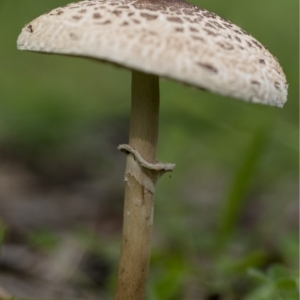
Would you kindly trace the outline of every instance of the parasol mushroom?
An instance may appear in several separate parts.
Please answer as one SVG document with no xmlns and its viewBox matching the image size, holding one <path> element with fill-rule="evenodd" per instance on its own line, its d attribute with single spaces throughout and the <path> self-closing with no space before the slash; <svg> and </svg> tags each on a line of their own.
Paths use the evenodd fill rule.
<svg viewBox="0 0 300 300">
<path fill-rule="evenodd" d="M 134 299 L 139 300 L 144 299 L 149 266 L 155 185 L 158 178 L 166 172 L 171 171 L 175 165 L 158 163 L 156 157 L 159 111 L 159 77 L 169 78 L 185 84 L 218 94 L 248 101 L 282 107 L 287 97 L 287 85 L 285 76 L 278 62 L 263 45 L 239 27 L 213 13 L 181 0 L 86 0 L 55 9 L 34 20 L 23 28 L 17 43 L 19 49 L 31 51 L 86 57 L 112 63 L 132 70 L 132 105 L 128 145 L 122 145 L 118 148 L 127 154 L 127 164 L 125 174 L 125 195 L 123 237 L 115 299 Z"/>
</svg>

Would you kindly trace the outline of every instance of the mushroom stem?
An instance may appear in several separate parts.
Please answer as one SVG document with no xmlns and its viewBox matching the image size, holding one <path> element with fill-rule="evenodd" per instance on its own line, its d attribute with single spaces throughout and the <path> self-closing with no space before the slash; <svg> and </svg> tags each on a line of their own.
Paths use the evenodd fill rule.
<svg viewBox="0 0 300 300">
<path fill-rule="evenodd" d="M 151 247 L 151 239 L 153 220 L 154 198 L 154 192 L 155 182 L 158 177 L 157 172 L 152 171 L 145 167 L 141 166 L 136 156 L 132 153 L 128 153 L 125 180 L 126 184 L 125 189 L 125 197 L 123 227 L 123 235 L 118 272 L 115 300 L 141 300 L 145 298 L 146 283 L 148 275 Z M 136 71 L 132 71 L 132 106 L 129 139 L 129 146 L 137 152 L 143 160 L 154 165 L 156 162 L 156 153 L 158 134 L 159 112 L 159 77 L 143 73 Z"/>
</svg>

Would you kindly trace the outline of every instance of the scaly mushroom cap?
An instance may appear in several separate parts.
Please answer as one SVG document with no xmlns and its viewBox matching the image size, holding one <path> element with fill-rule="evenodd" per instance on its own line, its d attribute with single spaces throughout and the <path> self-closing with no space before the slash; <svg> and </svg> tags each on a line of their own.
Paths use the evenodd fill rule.
<svg viewBox="0 0 300 300">
<path fill-rule="evenodd" d="M 213 13 L 183 1 L 178 0 L 86 0 L 55 9 L 36 19 L 24 28 L 17 42 L 19 49 L 41 52 L 89 57 L 111 62 L 133 69 L 172 79 L 226 96 L 282 107 L 287 97 L 287 85 L 285 76 L 278 62 L 264 46 L 243 30 Z"/>
</svg>

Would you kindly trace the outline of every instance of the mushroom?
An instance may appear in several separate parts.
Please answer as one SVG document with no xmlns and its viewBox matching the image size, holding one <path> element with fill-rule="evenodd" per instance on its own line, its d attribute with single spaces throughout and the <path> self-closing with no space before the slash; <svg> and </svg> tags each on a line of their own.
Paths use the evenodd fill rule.
<svg viewBox="0 0 300 300">
<path fill-rule="evenodd" d="M 159 177 L 166 172 L 172 171 L 175 165 L 156 162 L 156 153 L 158 133 L 159 107 L 159 76 L 178 81 L 185 84 L 218 94 L 248 101 L 282 107 L 287 97 L 287 85 L 285 76 L 278 62 L 263 45 L 239 27 L 213 13 L 181 0 L 86 0 L 55 9 L 34 20 L 23 28 L 17 43 L 19 49 L 32 51 L 85 57 L 107 62 L 130 69 L 132 73 L 132 107 L 130 123 L 129 144 L 119 146 L 119 149 L 127 154 L 127 164 L 125 174 L 125 195 L 123 236 L 115 299 L 144 299 L 149 266 L 155 185 Z"/>
</svg>

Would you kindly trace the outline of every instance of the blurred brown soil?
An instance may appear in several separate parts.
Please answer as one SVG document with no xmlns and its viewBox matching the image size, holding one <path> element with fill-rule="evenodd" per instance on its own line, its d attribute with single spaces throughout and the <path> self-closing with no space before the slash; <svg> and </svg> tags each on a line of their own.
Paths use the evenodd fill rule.
<svg viewBox="0 0 300 300">
<path fill-rule="evenodd" d="M 86 244 L 80 242 L 74 233 L 79 228 L 103 239 L 120 235 L 122 219 L 123 177 L 125 158 L 115 147 L 126 140 L 125 125 L 116 123 L 112 127 L 108 125 L 93 133 L 85 134 L 84 138 L 73 141 L 54 149 L 51 156 L 51 149 L 39 155 L 28 154 L 21 145 L 11 144 L 0 147 L 0 219 L 6 229 L 6 233 L 3 241 L 0 258 L 0 286 L 3 290 L 0 295 L 7 293 L 16 297 L 35 299 L 106 299 L 102 290 L 105 286 L 112 268 L 108 260 L 95 255 L 88 249 Z M 49 250 L 30 244 L 29 239 L 31 233 L 38 231 L 51 232 L 58 240 L 54 250 Z M 102 292 L 104 298 L 99 298 Z M 80 285 L 86 287 L 81 290 Z M 83 293 L 83 289 L 90 292 Z"/>
</svg>

